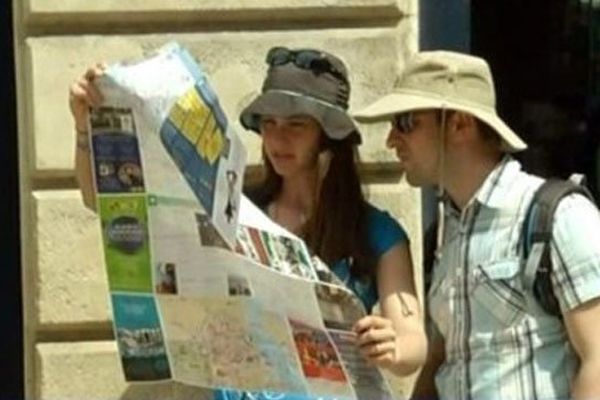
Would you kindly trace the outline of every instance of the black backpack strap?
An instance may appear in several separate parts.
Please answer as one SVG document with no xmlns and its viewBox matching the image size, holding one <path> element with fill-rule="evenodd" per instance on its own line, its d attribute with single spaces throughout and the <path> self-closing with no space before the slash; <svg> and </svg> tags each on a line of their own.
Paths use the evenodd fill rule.
<svg viewBox="0 0 600 400">
<path fill-rule="evenodd" d="M 553 290 L 551 279 L 552 266 L 550 249 L 551 245 L 554 214 L 558 205 L 563 198 L 573 193 L 578 193 L 592 199 L 590 192 L 583 186 L 567 180 L 549 179 L 543 183 L 535 193 L 526 214 L 523 226 L 523 252 L 525 261 L 524 280 L 525 289 L 532 291 L 539 304 L 547 313 L 557 316 L 561 315 L 559 304 Z"/>
</svg>

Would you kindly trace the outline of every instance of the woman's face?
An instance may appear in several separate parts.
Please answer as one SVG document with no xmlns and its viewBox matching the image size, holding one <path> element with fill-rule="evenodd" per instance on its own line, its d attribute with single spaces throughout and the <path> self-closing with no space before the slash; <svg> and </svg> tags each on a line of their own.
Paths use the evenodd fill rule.
<svg viewBox="0 0 600 400">
<path fill-rule="evenodd" d="M 276 173 L 284 178 L 291 177 L 314 170 L 317 164 L 321 138 L 321 128 L 318 122 L 312 117 L 303 115 L 289 117 L 285 118 L 265 115 L 261 118 L 260 129 L 266 154 Z"/>
</svg>

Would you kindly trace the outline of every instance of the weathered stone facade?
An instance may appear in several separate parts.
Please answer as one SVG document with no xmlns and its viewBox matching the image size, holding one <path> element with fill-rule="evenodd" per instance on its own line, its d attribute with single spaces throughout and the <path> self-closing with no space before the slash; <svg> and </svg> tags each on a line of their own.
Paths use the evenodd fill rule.
<svg viewBox="0 0 600 400">
<path fill-rule="evenodd" d="M 27 399 L 108 399 L 209 398 L 209 391 L 178 385 L 129 386 L 123 380 L 112 332 L 106 277 L 103 264 L 98 221 L 95 215 L 83 206 L 74 178 L 74 132 L 68 109 L 68 86 L 89 65 L 101 60 L 108 62 L 139 57 L 168 41 L 176 40 L 189 49 L 203 64 L 229 118 L 234 122 L 244 102 L 259 90 L 265 72 L 264 55 L 269 47 L 279 44 L 295 47 L 306 46 L 323 48 L 341 56 L 350 67 L 353 89 L 352 108 L 357 109 L 384 92 L 417 44 L 416 0 L 94 0 L 14 0 L 17 44 L 17 82 L 19 109 L 23 253 L 26 383 Z M 361 157 L 366 164 L 365 187 L 373 201 L 400 219 L 413 238 L 420 237 L 420 194 L 403 183 L 393 167 L 393 154 L 383 148 L 387 126 L 364 127 Z M 253 134 L 245 133 L 236 121 L 239 133 L 250 150 L 250 163 L 258 163 L 260 143 Z M 413 240 L 414 263 L 420 268 L 420 240 Z M 402 392 L 409 386 L 406 382 L 398 384 Z"/>
</svg>

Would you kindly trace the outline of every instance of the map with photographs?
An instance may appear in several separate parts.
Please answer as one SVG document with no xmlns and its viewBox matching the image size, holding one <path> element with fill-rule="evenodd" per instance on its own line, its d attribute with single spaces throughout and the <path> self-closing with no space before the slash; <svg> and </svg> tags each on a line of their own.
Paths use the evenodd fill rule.
<svg viewBox="0 0 600 400">
<path fill-rule="evenodd" d="M 311 396 L 326 399 L 391 399 L 389 388 L 380 371 L 366 364 L 352 344 L 351 324 L 366 314 L 360 301 L 308 249 L 302 240 L 274 223 L 241 193 L 247 151 L 232 129 L 205 73 L 191 54 L 173 42 L 142 61 L 111 65 L 97 83 L 105 99 L 103 107 L 90 111 L 89 129 L 92 146 L 92 164 L 104 255 L 111 300 L 114 330 L 125 380 L 131 382 L 175 381 L 194 386 L 230 389 L 231 396 L 248 390 L 257 398 L 272 398 L 275 392 L 283 399 Z"/>
</svg>

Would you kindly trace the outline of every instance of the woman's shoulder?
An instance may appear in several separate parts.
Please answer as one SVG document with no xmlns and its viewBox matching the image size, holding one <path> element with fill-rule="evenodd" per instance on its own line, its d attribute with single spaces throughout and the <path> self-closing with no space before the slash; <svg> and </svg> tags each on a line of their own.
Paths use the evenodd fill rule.
<svg viewBox="0 0 600 400">
<path fill-rule="evenodd" d="M 401 230 L 404 231 L 402 226 L 397 219 L 392 216 L 387 210 L 383 210 L 372 204 L 366 201 L 366 207 L 367 211 L 366 213 L 368 224 L 374 228 L 395 226 Z"/>
<path fill-rule="evenodd" d="M 391 216 L 390 213 L 377 207 L 367 201 L 366 206 L 367 210 L 366 215 L 367 219 L 368 233 L 370 245 L 377 255 L 381 255 L 394 245 L 401 242 L 408 242 L 408 237 L 406 232 L 398 220 Z"/>
</svg>

